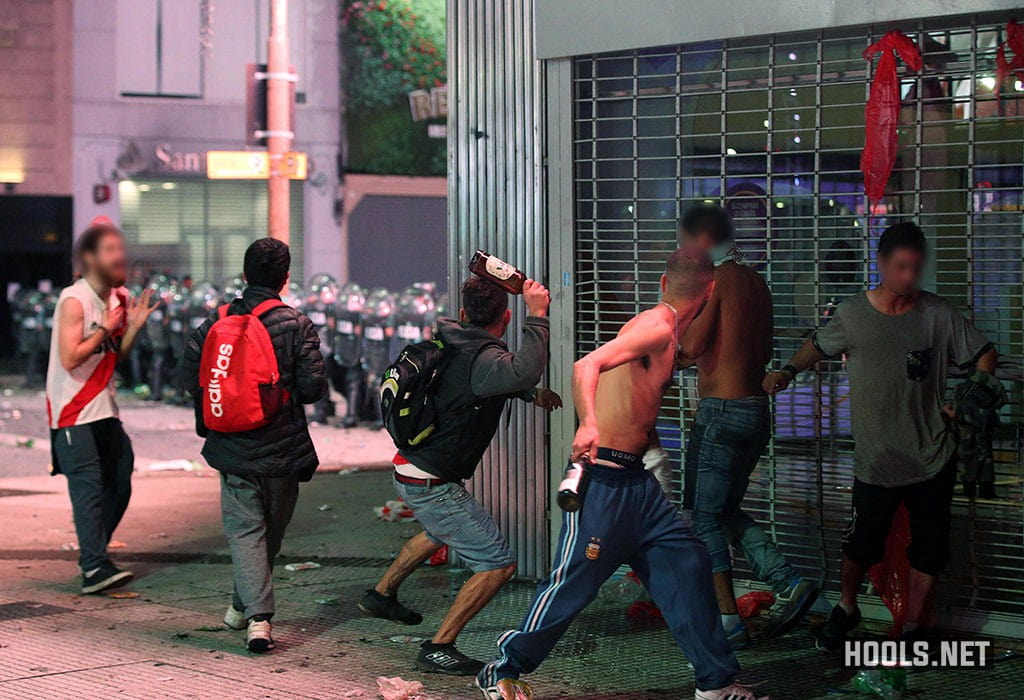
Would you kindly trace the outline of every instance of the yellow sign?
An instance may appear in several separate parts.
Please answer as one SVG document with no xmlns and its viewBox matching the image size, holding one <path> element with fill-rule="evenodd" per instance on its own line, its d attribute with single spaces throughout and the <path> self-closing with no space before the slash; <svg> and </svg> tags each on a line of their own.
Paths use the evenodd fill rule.
<svg viewBox="0 0 1024 700">
<path fill-rule="evenodd" d="M 207 151 L 207 177 L 211 179 L 266 179 L 269 175 L 269 163 L 268 154 L 264 151 Z"/>
<path fill-rule="evenodd" d="M 289 152 L 284 155 L 281 170 L 289 179 L 300 180 L 305 180 L 307 176 L 307 169 L 308 161 L 307 154 L 300 152 Z"/>
<path fill-rule="evenodd" d="M 207 151 L 207 177 L 211 179 L 268 179 L 270 172 L 270 161 L 267 151 Z M 308 158 L 306 153 L 298 152 L 289 152 L 284 155 L 282 171 L 289 179 L 304 180 L 307 175 Z"/>
</svg>

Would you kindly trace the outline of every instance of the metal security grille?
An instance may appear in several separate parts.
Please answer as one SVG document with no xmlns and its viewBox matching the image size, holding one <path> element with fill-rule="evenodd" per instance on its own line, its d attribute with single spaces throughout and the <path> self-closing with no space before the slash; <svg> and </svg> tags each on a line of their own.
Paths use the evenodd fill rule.
<svg viewBox="0 0 1024 700">
<path fill-rule="evenodd" d="M 891 27 L 855 27 L 578 57 L 573 60 L 576 316 L 576 353 L 581 354 L 610 339 L 629 316 L 656 301 L 657 281 L 668 253 L 676 246 L 676 220 L 694 202 L 720 203 L 732 213 L 746 258 L 770 283 L 775 303 L 776 359 L 788 358 L 810 331 L 824 323 L 834 303 L 874 282 L 874 248 L 880 231 L 897 220 L 917 220 L 929 235 L 935 258 L 928 287 L 953 301 L 996 344 L 1003 356 L 999 372 L 1014 400 L 1004 413 L 996 451 L 998 500 L 970 502 L 958 495 L 955 502 L 954 559 L 942 583 L 940 607 L 989 613 L 990 622 L 1019 622 L 1024 612 L 1022 486 L 1020 359 L 1024 349 L 1022 309 L 1022 185 L 1024 174 L 1024 85 L 1004 85 L 1001 106 L 994 95 L 994 57 L 1008 18 L 1000 14 L 906 22 L 900 27 L 921 46 L 926 68 L 918 75 L 902 70 L 901 150 L 885 199 L 872 211 L 863 197 L 859 161 L 872 68 L 860 53 Z M 823 577 L 830 592 L 838 589 L 839 535 L 848 518 L 852 469 L 848 385 L 841 360 L 807 373 L 776 402 L 775 438 L 751 484 L 745 507 L 770 529 L 792 562 L 806 575 Z M 687 373 L 665 399 L 659 433 L 677 461 L 696 402 L 695 378 Z"/>
</svg>

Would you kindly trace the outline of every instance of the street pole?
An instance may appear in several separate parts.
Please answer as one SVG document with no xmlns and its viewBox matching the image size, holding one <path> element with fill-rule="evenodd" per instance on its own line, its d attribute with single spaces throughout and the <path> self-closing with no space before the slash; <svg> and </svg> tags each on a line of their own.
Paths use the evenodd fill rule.
<svg viewBox="0 0 1024 700">
<path fill-rule="evenodd" d="M 270 31 L 268 40 L 267 83 L 267 147 L 269 159 L 268 198 L 268 236 L 288 243 L 290 230 L 289 213 L 289 178 L 283 170 L 285 154 L 290 150 L 293 136 L 290 114 L 291 84 L 287 20 L 288 0 L 270 0 Z"/>
</svg>

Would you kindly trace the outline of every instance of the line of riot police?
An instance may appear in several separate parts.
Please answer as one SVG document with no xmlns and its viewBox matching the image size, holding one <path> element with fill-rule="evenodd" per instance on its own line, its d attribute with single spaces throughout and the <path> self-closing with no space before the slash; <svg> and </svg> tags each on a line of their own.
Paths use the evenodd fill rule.
<svg viewBox="0 0 1024 700">
<path fill-rule="evenodd" d="M 368 291 L 353 281 L 340 286 L 329 274 L 315 274 L 305 288 L 293 282 L 282 294 L 284 301 L 306 314 L 317 328 L 332 387 L 344 398 L 345 412 L 336 426 L 346 428 L 365 423 L 382 428 L 376 390 L 383 372 L 405 345 L 431 338 L 436 320 L 443 311 L 445 297 L 438 298 L 434 282 L 416 283 L 398 295 L 380 287 Z M 181 404 L 190 403 L 179 369 L 189 334 L 221 306 L 240 296 L 245 284 L 239 276 L 226 282 L 221 290 L 207 282 L 193 282 L 189 276 L 178 279 L 156 273 L 130 291 L 135 294 L 148 287 L 161 304 L 151 315 L 129 359 L 119 370 L 122 387 L 132 389 L 141 399 Z M 18 351 L 28 385 L 40 385 L 44 379 L 57 294 L 27 289 L 19 291 L 13 299 L 13 318 Z M 336 414 L 335 403 L 329 394 L 314 406 L 313 421 L 325 424 Z"/>
<path fill-rule="evenodd" d="M 11 301 L 12 327 L 18 360 L 24 372 L 26 384 L 30 386 L 41 386 L 45 380 L 54 310 L 58 293 L 53 291 L 45 292 L 37 289 L 23 288 L 16 292 Z"/>
<path fill-rule="evenodd" d="M 301 297 L 297 307 L 311 319 L 317 328 L 332 388 L 345 398 L 345 413 L 337 425 L 346 429 L 365 422 L 377 429 L 383 427 L 376 398 L 381 375 L 405 345 L 431 337 L 437 317 L 443 309 L 444 299 L 437 299 L 435 283 L 416 283 L 397 295 L 383 288 L 375 288 L 368 291 L 353 281 L 340 286 L 330 275 L 314 275 Z M 326 423 L 337 413 L 335 404 L 331 396 L 325 396 L 314 408 L 313 422 Z"/>
</svg>

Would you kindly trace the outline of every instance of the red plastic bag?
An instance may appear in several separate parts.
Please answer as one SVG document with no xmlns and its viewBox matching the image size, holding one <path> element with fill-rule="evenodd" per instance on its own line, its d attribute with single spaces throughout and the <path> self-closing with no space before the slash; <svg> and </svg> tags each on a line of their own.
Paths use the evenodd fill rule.
<svg viewBox="0 0 1024 700">
<path fill-rule="evenodd" d="M 663 615 L 658 607 L 652 601 L 636 601 L 627 610 L 627 616 L 632 619 L 647 619 L 664 620 Z"/>
<path fill-rule="evenodd" d="M 432 554 L 427 563 L 428 566 L 436 566 L 448 564 L 448 548 L 446 544 Z"/>
<path fill-rule="evenodd" d="M 861 156 L 861 169 L 864 175 L 865 191 L 872 206 L 883 197 L 885 187 L 895 163 L 898 146 L 897 131 L 901 101 L 896 59 L 897 54 L 910 70 L 919 71 L 922 67 L 922 58 L 917 46 L 910 38 L 895 30 L 887 33 L 877 42 L 869 46 L 863 53 L 864 59 L 870 61 L 875 54 L 881 54 L 865 110 L 865 144 Z"/>
<path fill-rule="evenodd" d="M 996 57 L 997 78 L 993 90 L 1000 102 L 1000 110 L 1002 107 L 1001 97 L 1003 87 L 1007 78 L 1012 74 L 1016 73 L 1017 79 L 1024 80 L 1024 25 L 1018 24 L 1016 20 L 1012 19 L 1008 22 L 1006 29 L 1006 38 L 998 47 Z M 1007 58 L 1007 49 L 1011 50 L 1015 56 L 1011 59 Z"/>
<path fill-rule="evenodd" d="M 894 623 L 893 632 L 894 636 L 900 632 L 906 620 L 910 567 L 906 552 L 911 540 L 909 525 L 909 513 L 901 503 L 893 518 L 890 531 L 886 542 L 884 559 L 869 569 L 868 575 L 873 586 L 890 612 Z"/>
<path fill-rule="evenodd" d="M 757 616 L 761 611 L 770 607 L 775 603 L 775 595 L 769 591 L 752 591 L 737 598 L 736 601 L 738 612 L 742 619 L 748 619 Z"/>
</svg>

